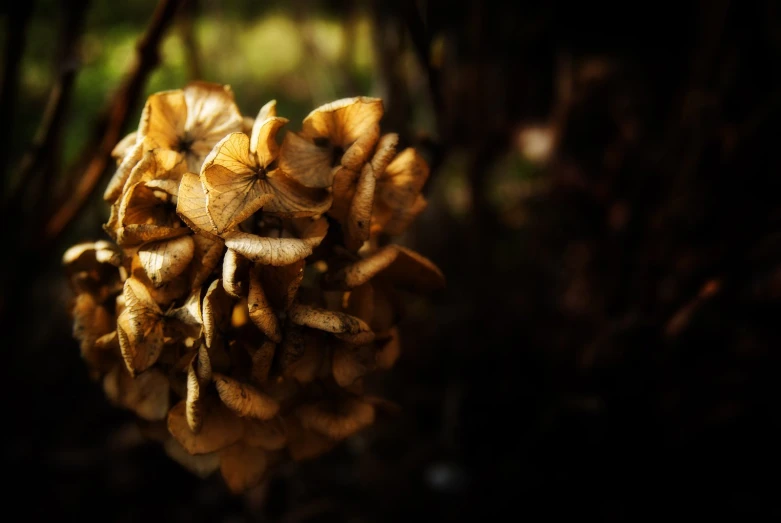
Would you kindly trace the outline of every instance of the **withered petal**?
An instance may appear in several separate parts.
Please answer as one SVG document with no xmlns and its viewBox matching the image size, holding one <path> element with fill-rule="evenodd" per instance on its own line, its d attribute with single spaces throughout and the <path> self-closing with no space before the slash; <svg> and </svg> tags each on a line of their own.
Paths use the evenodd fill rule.
<svg viewBox="0 0 781 523">
<path fill-rule="evenodd" d="M 261 280 L 260 271 L 262 267 L 257 265 L 250 270 L 250 281 L 248 299 L 249 316 L 252 321 L 268 338 L 278 344 L 282 339 L 280 326 L 278 317 L 266 295 Z"/>
<path fill-rule="evenodd" d="M 354 343 L 370 343 L 374 338 L 374 334 L 369 326 L 362 320 L 344 313 L 326 310 L 300 304 L 294 304 L 289 311 L 289 319 L 295 324 L 335 334 L 339 338 Z"/>
<path fill-rule="evenodd" d="M 187 269 L 193 257 L 194 251 L 194 242 L 190 234 L 173 239 L 148 243 L 141 246 L 138 251 L 139 260 L 151 281 L 156 287 L 169 282 Z"/>
<path fill-rule="evenodd" d="M 220 398 L 227 407 L 241 417 L 250 417 L 262 420 L 268 420 L 276 416 L 279 410 L 279 404 L 272 398 L 248 384 L 241 383 L 224 375 L 215 373 L 214 380 Z"/>
<path fill-rule="evenodd" d="M 324 217 L 317 220 L 310 221 L 303 227 L 299 238 L 267 238 L 248 233 L 234 232 L 227 234 L 225 238 L 227 247 L 234 250 L 254 262 L 267 265 L 280 266 L 289 265 L 310 256 L 312 251 L 324 238 L 329 225 Z"/>
<path fill-rule="evenodd" d="M 333 172 L 331 163 L 332 155 L 330 148 L 317 146 L 309 140 L 293 132 L 288 131 L 284 137 L 279 156 L 279 168 L 289 177 L 304 187 L 315 188 L 329 188 L 333 182 Z"/>
<path fill-rule="evenodd" d="M 336 440 L 341 440 L 354 434 L 373 423 L 375 416 L 375 411 L 372 405 L 353 398 L 345 398 L 338 400 L 338 405 L 332 405 L 330 401 L 322 401 L 317 403 L 302 405 L 295 411 L 303 427 L 309 429 Z"/>
</svg>

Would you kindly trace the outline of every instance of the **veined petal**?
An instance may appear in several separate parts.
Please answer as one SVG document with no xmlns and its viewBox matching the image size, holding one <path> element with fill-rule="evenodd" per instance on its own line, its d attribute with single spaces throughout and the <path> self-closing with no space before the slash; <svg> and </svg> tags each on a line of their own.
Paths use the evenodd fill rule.
<svg viewBox="0 0 781 523">
<path fill-rule="evenodd" d="M 289 319 L 295 324 L 335 334 L 339 338 L 354 343 L 370 343 L 374 338 L 374 334 L 368 324 L 358 318 L 344 313 L 326 310 L 299 304 L 294 304 L 289 310 Z"/>
<path fill-rule="evenodd" d="M 359 97 L 342 99 L 326 104 L 312 111 L 303 121 L 303 135 L 308 138 L 328 138 L 332 143 L 345 149 L 363 135 L 379 133 L 379 122 L 384 112 L 382 100 L 377 98 Z"/>
<path fill-rule="evenodd" d="M 192 142 L 190 149 L 193 155 L 200 158 L 206 157 L 217 142 L 229 133 L 242 131 L 243 119 L 236 105 L 233 93 L 229 86 L 199 81 L 188 84 L 183 90 L 186 103 L 186 115 L 185 131 Z"/>
<path fill-rule="evenodd" d="M 191 235 L 186 235 L 174 239 L 155 242 L 142 245 L 137 252 L 143 268 L 154 285 L 159 286 L 172 280 L 186 270 L 189 265 L 194 253 L 194 242 Z"/>
<path fill-rule="evenodd" d="M 330 187 L 333 181 L 332 162 L 332 151 L 330 147 L 320 147 L 309 140 L 293 132 L 287 132 L 283 141 L 279 157 L 279 167 L 291 178 L 303 186 L 313 188 L 325 188 Z"/>
<path fill-rule="evenodd" d="M 215 237 L 217 231 L 208 214 L 206 193 L 204 189 L 199 176 L 189 172 L 183 174 L 179 186 L 176 211 L 179 216 L 191 229 L 197 233 L 203 234 L 209 237 Z"/>
<path fill-rule="evenodd" d="M 326 218 L 320 218 L 305 225 L 298 238 L 266 238 L 247 233 L 235 232 L 226 235 L 226 246 L 234 250 L 250 260 L 260 264 L 278 266 L 289 265 L 310 256 L 312 251 L 324 239 L 328 226 Z"/>
<path fill-rule="evenodd" d="M 308 188 L 301 185 L 286 175 L 282 169 L 277 169 L 268 173 L 267 182 L 273 190 L 274 198 L 263 206 L 264 212 L 287 216 L 304 217 L 322 214 L 328 210 L 332 203 L 332 195 L 325 189 Z"/>
<path fill-rule="evenodd" d="M 148 149 L 159 148 L 176 150 L 179 146 L 180 140 L 185 136 L 185 126 L 187 118 L 187 109 L 184 92 L 180 90 L 172 90 L 153 94 L 148 98 L 142 114 L 138 132 L 138 141 L 145 139 L 149 142 Z"/>
</svg>

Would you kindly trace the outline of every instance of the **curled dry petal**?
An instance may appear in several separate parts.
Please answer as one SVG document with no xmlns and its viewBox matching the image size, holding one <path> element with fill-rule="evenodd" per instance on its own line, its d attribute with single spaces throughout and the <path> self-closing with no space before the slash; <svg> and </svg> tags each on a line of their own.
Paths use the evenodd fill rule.
<svg viewBox="0 0 781 523">
<path fill-rule="evenodd" d="M 159 286 L 172 280 L 186 270 L 192 260 L 194 252 L 194 243 L 192 236 L 188 235 L 173 239 L 148 243 L 141 246 L 138 251 L 138 257 L 149 278 L 155 286 Z"/>
<path fill-rule="evenodd" d="M 222 275 L 223 285 L 226 292 L 235 298 L 239 298 L 247 295 L 248 291 L 248 283 L 250 266 L 250 262 L 245 258 L 232 249 L 228 249 L 223 260 L 223 268 Z"/>
<path fill-rule="evenodd" d="M 336 401 L 330 401 L 326 400 L 313 404 L 302 405 L 297 409 L 296 413 L 303 427 L 309 429 L 336 440 L 341 440 L 356 433 L 374 422 L 375 411 L 372 405 L 353 398 L 343 398 Z"/>
<path fill-rule="evenodd" d="M 299 238 L 266 238 L 247 233 L 231 233 L 225 236 L 226 246 L 234 250 L 254 262 L 266 265 L 281 266 L 293 264 L 311 255 L 313 250 L 324 238 L 329 225 L 324 217 L 313 221 L 309 220 L 307 224 L 303 227 Z"/>
<path fill-rule="evenodd" d="M 352 289 L 369 281 L 381 273 L 395 284 L 408 286 L 418 290 L 434 290 L 444 287 L 445 282 L 444 276 L 440 270 L 434 263 L 417 253 L 406 248 L 396 245 L 389 245 L 378 250 L 366 257 L 344 268 L 329 276 L 329 281 L 346 289 Z"/>
<path fill-rule="evenodd" d="M 257 163 L 255 156 L 249 149 L 249 137 L 237 131 L 220 140 L 205 160 L 201 174 L 201 180 L 207 196 L 207 208 L 208 214 L 218 233 L 221 234 L 235 227 L 260 209 L 273 198 L 273 191 L 265 178 L 265 173 Z"/>
<path fill-rule="evenodd" d="M 188 367 L 187 380 L 187 386 L 185 404 L 185 415 L 187 424 L 189 428 L 193 433 L 197 434 L 201 429 L 203 421 L 203 413 L 201 391 L 201 383 L 199 382 L 194 363 Z"/>
<path fill-rule="evenodd" d="M 271 116 L 261 120 L 256 120 L 256 125 L 253 129 L 253 133 L 250 143 L 250 152 L 257 155 L 257 161 L 259 166 L 265 169 L 277 158 L 279 151 L 279 146 L 276 141 L 276 133 L 289 121 L 285 118 Z"/>
<path fill-rule="evenodd" d="M 168 428 L 170 433 L 184 448 L 189 453 L 194 455 L 211 453 L 222 449 L 240 440 L 243 434 L 243 426 L 241 420 L 223 405 L 218 402 L 204 401 L 203 418 L 200 432 L 196 434 L 192 432 L 188 425 L 186 417 L 186 403 L 183 399 L 168 412 Z"/>
<path fill-rule="evenodd" d="M 273 418 L 279 412 L 279 404 L 272 398 L 248 384 L 238 382 L 238 381 L 221 374 L 214 374 L 214 381 L 220 398 L 226 406 L 241 417 L 251 417 L 256 419 L 265 420 Z"/>
<path fill-rule="evenodd" d="M 137 140 L 137 131 L 132 131 L 120 140 L 111 152 L 111 157 L 116 160 L 118 164 L 121 163 L 122 159 L 126 156 L 127 152 L 136 144 Z"/>
<path fill-rule="evenodd" d="M 145 145 L 142 139 L 128 149 L 124 157 L 118 166 L 107 187 L 104 193 L 104 200 L 111 202 L 115 202 L 121 195 L 127 180 L 132 170 L 142 158 L 145 150 Z"/>
<path fill-rule="evenodd" d="M 243 119 L 236 105 L 234 95 L 229 86 L 199 81 L 188 84 L 184 89 L 184 93 L 187 109 L 187 118 L 185 128 L 187 134 L 192 140 L 190 147 L 191 153 L 196 162 L 191 162 L 190 170 L 197 172 L 200 164 L 220 139 L 231 132 L 241 131 Z"/>
<path fill-rule="evenodd" d="M 183 155 L 175 151 L 163 149 L 153 149 L 145 152 L 142 158 L 131 172 L 125 184 L 123 192 L 138 183 L 150 183 L 164 181 L 168 181 L 175 182 L 170 187 L 177 187 L 169 191 L 174 197 L 178 191 L 178 185 L 182 176 L 186 171 L 187 165 Z"/>
<path fill-rule="evenodd" d="M 261 266 L 256 265 L 250 272 L 250 281 L 248 299 L 249 316 L 252 321 L 268 338 L 278 344 L 282 339 L 279 321 L 275 311 L 266 295 L 261 279 Z"/>
<path fill-rule="evenodd" d="M 372 215 L 372 210 L 376 180 L 370 164 L 366 164 L 363 169 L 357 183 L 354 195 L 349 208 L 349 212 L 347 220 L 347 228 L 346 243 L 347 247 L 356 250 L 369 238 L 370 227 Z"/>
<path fill-rule="evenodd" d="M 214 343 L 215 338 L 219 332 L 225 330 L 229 323 L 232 310 L 232 301 L 223 288 L 221 280 L 214 280 L 210 285 L 204 297 L 202 310 L 203 318 L 204 338 L 208 347 L 212 347 Z"/>
<path fill-rule="evenodd" d="M 379 122 L 383 114 L 383 107 L 382 100 L 375 98 L 358 97 L 338 100 L 324 105 L 314 110 L 304 119 L 302 135 L 310 139 L 326 138 L 334 145 L 344 150 L 342 165 L 355 171 L 360 170 L 361 165 L 368 159 L 379 137 Z"/>
<path fill-rule="evenodd" d="M 267 461 L 266 452 L 261 448 L 249 446 L 243 443 L 239 442 L 221 451 L 220 456 L 220 465 L 221 473 L 226 483 L 232 492 L 239 493 L 259 483 L 264 477 L 267 467 Z"/>
<path fill-rule="evenodd" d="M 123 294 L 125 302 L 125 308 L 117 319 L 117 329 L 122 355 L 129 372 L 133 375 L 144 371 L 156 362 L 163 347 L 163 330 L 162 313 L 159 307 L 154 301 L 145 286 L 135 278 L 128 278 L 125 283 Z"/>
<path fill-rule="evenodd" d="M 331 186 L 334 177 L 333 164 L 334 151 L 327 147 L 318 146 L 310 140 L 296 133 L 287 132 L 283 141 L 279 157 L 279 168 L 288 176 L 304 187 L 324 189 Z"/>
<path fill-rule="evenodd" d="M 378 231 L 382 231 L 392 235 L 402 234 L 417 215 L 425 209 L 426 203 L 421 191 L 429 175 L 429 167 L 423 158 L 412 148 L 407 148 L 397 156 L 393 160 L 387 167 L 384 173 L 378 177 L 375 199 L 375 212 L 373 216 L 373 228 Z"/>
<path fill-rule="evenodd" d="M 378 141 L 375 152 L 370 162 L 374 175 L 378 178 L 382 177 L 385 172 L 385 170 L 395 155 L 399 137 L 396 133 L 389 133 L 382 136 Z"/>
<path fill-rule="evenodd" d="M 368 325 L 360 319 L 341 312 L 335 312 L 299 304 L 294 304 L 289 311 L 289 318 L 295 324 L 335 334 L 339 338 L 352 343 L 370 343 L 374 338 L 374 334 Z"/>
<path fill-rule="evenodd" d="M 183 173 L 178 190 L 178 195 L 176 211 L 180 218 L 195 232 L 209 237 L 216 236 L 217 230 L 208 214 L 207 207 L 206 193 L 203 187 L 200 177 L 192 173 Z"/>
</svg>

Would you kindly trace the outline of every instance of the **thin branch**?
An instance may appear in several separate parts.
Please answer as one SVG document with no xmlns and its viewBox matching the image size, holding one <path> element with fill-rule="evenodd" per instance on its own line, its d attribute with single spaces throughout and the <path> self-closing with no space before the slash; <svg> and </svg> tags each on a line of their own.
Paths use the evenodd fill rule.
<svg viewBox="0 0 781 523">
<path fill-rule="evenodd" d="M 429 56 L 432 40 L 430 32 L 427 29 L 414 0 L 406 0 L 400 4 L 400 13 L 402 18 L 406 24 L 409 31 L 418 60 L 426 72 L 429 86 L 430 96 L 437 115 L 438 117 L 444 108 L 442 98 L 440 74 L 438 70 L 432 66 Z"/>
<path fill-rule="evenodd" d="M 7 16 L 5 32 L 6 36 L 4 45 L 5 53 L 0 90 L 0 135 L 0 202 L 4 202 L 6 187 L 9 178 L 6 171 L 14 119 L 13 114 L 15 110 L 18 91 L 19 75 L 20 67 L 26 41 L 27 25 L 33 10 L 34 4 L 32 0 L 19 3 Z"/>
<path fill-rule="evenodd" d="M 56 173 L 59 166 L 58 155 L 58 146 L 80 63 L 79 48 L 84 22 L 90 0 L 75 0 L 63 6 L 63 22 L 60 52 L 57 57 L 58 78 L 50 93 L 46 108 L 40 124 L 30 147 L 21 162 L 16 182 L 18 184 L 10 201 L 10 205 L 18 204 L 22 199 L 24 188 L 32 186 L 29 182 L 32 177 L 42 176 L 43 180 L 38 195 L 38 205 L 50 195 L 46 189 Z"/>
<path fill-rule="evenodd" d="M 182 0 L 160 0 L 154 12 L 146 32 L 138 42 L 136 48 L 136 58 L 132 69 L 97 123 L 93 141 L 86 146 L 79 158 L 91 158 L 77 186 L 70 196 L 51 216 L 45 226 L 42 240 L 49 241 L 55 239 L 71 222 L 83 208 L 100 181 L 110 162 L 112 150 L 121 137 L 122 131 L 132 109 L 139 98 L 148 77 L 160 61 L 159 47 L 164 35 L 174 19 Z"/>
</svg>

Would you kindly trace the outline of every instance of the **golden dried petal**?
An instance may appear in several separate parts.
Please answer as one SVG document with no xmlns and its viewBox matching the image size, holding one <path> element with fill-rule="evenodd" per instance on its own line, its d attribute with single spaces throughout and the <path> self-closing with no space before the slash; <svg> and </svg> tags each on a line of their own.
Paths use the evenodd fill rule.
<svg viewBox="0 0 781 523">
<path fill-rule="evenodd" d="M 125 283 L 123 294 L 125 302 L 125 308 L 117 319 L 117 329 L 122 355 L 128 370 L 133 375 L 142 372 L 155 363 L 158 358 L 163 347 L 163 324 L 161 320 L 162 313 L 159 307 L 154 301 L 145 286 L 135 278 L 128 278 Z"/>
<path fill-rule="evenodd" d="M 224 290 L 221 280 L 214 280 L 210 285 L 204 297 L 202 310 L 203 316 L 204 338 L 209 349 L 214 345 L 214 341 L 217 334 L 227 328 L 232 311 L 232 300 Z"/>
<path fill-rule="evenodd" d="M 148 98 L 141 116 L 138 133 L 139 143 L 145 138 L 148 142 L 147 149 L 160 148 L 174 150 L 178 149 L 181 140 L 185 135 L 185 126 L 187 118 L 187 106 L 183 90 L 171 90 L 157 93 L 152 95 Z"/>
<path fill-rule="evenodd" d="M 374 175 L 378 178 L 382 177 L 387 167 L 395 155 L 399 137 L 396 133 L 389 133 L 382 136 L 378 141 L 375 152 L 371 160 L 371 165 Z"/>
<path fill-rule="evenodd" d="M 164 374 L 155 369 L 150 369 L 133 378 L 122 366 L 117 366 L 106 375 L 103 382 L 104 390 L 109 400 L 116 404 L 133 411 L 140 417 L 146 420 L 153 421 L 165 419 L 169 408 L 169 386 L 168 381 Z"/>
<path fill-rule="evenodd" d="M 162 239 L 166 237 L 174 237 L 182 234 L 181 230 L 189 232 L 183 225 L 174 211 L 173 198 L 169 193 L 149 186 L 145 183 L 138 183 L 126 190 L 120 204 L 118 214 L 118 226 L 126 228 L 132 225 L 146 225 L 149 232 L 158 229 L 163 232 L 157 234 L 156 239 Z M 170 229 L 180 229 L 175 232 Z M 163 233 L 169 235 L 160 237 Z"/>
<path fill-rule="evenodd" d="M 207 204 L 206 193 L 199 176 L 189 172 L 183 174 L 181 180 L 179 188 L 176 211 L 180 218 L 195 232 L 208 236 L 212 236 L 216 235 L 217 231 L 209 216 L 207 209 Z"/>
<path fill-rule="evenodd" d="M 242 131 L 243 119 L 237 107 L 233 93 L 229 86 L 199 81 L 188 84 L 184 89 L 184 93 L 187 109 L 187 118 L 185 130 L 192 142 L 189 148 L 190 152 L 190 170 L 198 173 L 204 159 L 220 139 L 233 132 Z"/>
<path fill-rule="evenodd" d="M 444 275 L 434 263 L 417 253 L 406 248 L 396 245 L 389 245 L 378 250 L 366 257 L 344 268 L 329 276 L 329 282 L 341 286 L 346 289 L 354 288 L 367 282 L 381 273 L 396 285 L 401 285 L 424 291 L 439 289 L 445 286 Z"/>
<path fill-rule="evenodd" d="M 226 406 L 241 417 L 250 417 L 262 420 L 268 420 L 276 416 L 279 410 L 279 404 L 272 398 L 248 384 L 241 383 L 224 375 L 215 373 L 214 380 L 220 398 Z"/>
<path fill-rule="evenodd" d="M 291 457 L 296 461 L 301 461 L 311 459 L 321 455 L 330 450 L 336 445 L 336 441 L 326 437 L 317 432 L 304 428 L 296 416 L 291 416 L 286 419 L 286 424 L 288 436 L 288 447 Z"/>
<path fill-rule="evenodd" d="M 148 243 L 141 246 L 138 251 L 138 257 L 149 278 L 155 286 L 159 286 L 170 281 L 184 272 L 189 265 L 194 253 L 194 243 L 192 236 L 188 235 L 173 239 Z"/>
<path fill-rule="evenodd" d="M 204 401 L 203 420 L 200 432 L 195 435 L 189 428 L 186 418 L 186 403 L 183 399 L 168 412 L 168 428 L 170 433 L 184 448 L 190 455 L 206 454 L 220 450 L 240 440 L 243 435 L 243 426 L 241 420 L 219 402 Z"/>
<path fill-rule="evenodd" d="M 131 172 L 124 186 L 125 191 L 137 183 L 161 181 L 169 181 L 174 182 L 177 189 L 168 189 L 169 193 L 175 196 L 178 191 L 178 185 L 182 175 L 186 172 L 187 166 L 184 155 L 176 151 L 161 149 L 154 149 L 145 152 L 142 158 Z"/>
<path fill-rule="evenodd" d="M 200 455 L 192 455 L 187 452 L 182 445 L 170 436 L 164 443 L 164 448 L 168 456 L 189 471 L 202 479 L 206 478 L 216 471 L 220 466 L 220 456 L 218 452 L 214 452 Z"/>
<path fill-rule="evenodd" d="M 187 325 L 194 326 L 199 326 L 203 324 L 201 305 L 201 288 L 194 288 L 183 305 L 179 307 L 172 309 L 166 313 L 167 317 L 173 318 Z"/>
<path fill-rule="evenodd" d="M 248 295 L 248 283 L 250 266 L 250 262 L 245 258 L 232 249 L 228 249 L 224 257 L 223 262 L 222 280 L 225 291 L 233 297 L 238 298 Z"/>
<path fill-rule="evenodd" d="M 344 344 L 334 348 L 332 363 L 332 372 L 335 380 L 340 387 L 349 387 L 359 379 L 375 368 L 375 351 L 373 345 L 352 346 Z"/>
<path fill-rule="evenodd" d="M 226 235 L 226 246 L 236 251 L 252 261 L 262 264 L 277 266 L 290 265 L 311 255 L 312 251 L 324 238 L 329 225 L 324 217 L 314 221 L 308 220 L 302 228 L 299 238 L 266 238 L 247 233 L 235 232 Z"/>
<path fill-rule="evenodd" d="M 375 186 L 376 180 L 370 164 L 366 164 L 363 169 L 357 183 L 354 195 L 350 205 L 347 221 L 347 226 L 346 245 L 349 249 L 357 250 L 369 237 Z"/>
<path fill-rule="evenodd" d="M 360 319 L 344 313 L 325 310 L 295 303 L 289 310 L 289 319 L 295 324 L 335 334 L 339 338 L 356 344 L 369 343 L 374 339 L 374 334 L 368 325 Z"/>
<path fill-rule="evenodd" d="M 81 353 L 83 357 L 90 353 L 94 347 L 96 341 L 104 335 L 114 330 L 114 322 L 113 318 L 107 309 L 99 304 L 91 294 L 83 293 L 76 297 L 73 309 L 73 335 L 80 343 Z"/>
<path fill-rule="evenodd" d="M 328 147 L 322 147 L 315 145 L 312 141 L 290 131 L 285 134 L 279 155 L 279 167 L 289 177 L 304 187 L 315 188 L 329 188 L 333 182 L 332 161 L 332 150 Z"/>
<path fill-rule="evenodd" d="M 223 257 L 224 243 L 221 238 L 204 236 L 200 234 L 196 234 L 192 236 L 195 248 L 193 259 L 191 263 L 193 269 L 192 276 L 192 288 L 200 288 L 205 281 L 209 278 L 219 265 Z"/>
<path fill-rule="evenodd" d="M 117 242 L 120 246 L 127 247 L 135 246 L 152 241 L 158 241 L 176 238 L 189 234 L 190 230 L 186 227 L 170 227 L 154 225 L 140 224 L 132 224 L 117 229 Z"/>
<path fill-rule="evenodd" d="M 198 378 L 197 365 L 197 360 L 198 356 L 196 355 L 191 363 L 188 367 L 187 380 L 187 387 L 185 403 L 185 416 L 188 427 L 193 433 L 197 434 L 201 430 L 203 422 L 203 407 L 201 393 L 201 388 L 202 384 Z"/>
<path fill-rule="evenodd" d="M 353 398 L 344 398 L 336 401 L 326 400 L 311 404 L 302 405 L 297 409 L 296 413 L 304 428 L 309 429 L 336 440 L 341 440 L 354 434 L 373 423 L 375 416 L 375 411 L 372 405 Z"/>
<path fill-rule="evenodd" d="M 394 158 L 387 168 L 382 176 L 378 176 L 375 203 L 377 210 L 374 220 L 374 226 L 388 234 L 395 235 L 401 234 L 425 207 L 425 200 L 419 195 L 429 175 L 429 168 L 425 160 L 412 148 L 407 148 Z"/>
<path fill-rule="evenodd" d="M 328 138 L 332 143 L 345 149 L 358 140 L 368 135 L 379 134 L 379 122 L 383 115 L 383 104 L 381 99 L 365 97 L 357 97 L 341 99 L 321 106 L 314 110 L 304 119 L 302 134 L 309 139 Z"/>
<path fill-rule="evenodd" d="M 236 443 L 220 452 L 220 467 L 222 475 L 229 489 L 235 493 L 240 493 L 260 483 L 264 476 L 267 469 L 267 461 L 266 452 L 261 448 L 253 447 L 240 443 Z"/>
<path fill-rule="evenodd" d="M 250 152 L 257 155 L 258 164 L 264 168 L 268 167 L 277 157 L 279 153 L 279 146 L 276 141 L 276 135 L 280 128 L 288 122 L 288 119 L 280 117 L 267 117 L 262 120 L 260 114 L 254 126 L 250 143 Z M 265 105 L 261 113 L 266 109 Z"/>
<path fill-rule="evenodd" d="M 207 196 L 207 212 L 219 235 L 236 226 L 256 212 L 273 198 L 273 191 L 267 181 L 261 175 L 255 157 L 249 152 L 249 139 L 244 133 L 232 133 L 221 140 L 205 160 L 201 174 L 201 180 Z"/>
<path fill-rule="evenodd" d="M 260 271 L 262 267 L 257 265 L 250 270 L 250 281 L 248 299 L 249 316 L 253 323 L 272 341 L 279 343 L 282 339 L 280 326 L 278 318 L 270 302 L 267 298 L 262 284 Z"/>
<path fill-rule="evenodd" d="M 276 344 L 270 341 L 264 341 L 261 345 L 252 355 L 252 379 L 258 383 L 263 383 L 268 380 L 275 353 Z"/>
<path fill-rule="evenodd" d="M 107 186 L 104 193 L 104 200 L 110 202 L 114 202 L 121 196 L 127 180 L 130 175 L 132 170 L 142 158 L 145 150 L 145 143 L 141 140 L 130 148 L 118 166 Z"/>
<path fill-rule="evenodd" d="M 332 191 L 333 197 L 332 206 L 327 213 L 341 223 L 346 223 L 352 201 L 355 194 L 356 186 L 359 174 L 346 168 L 340 167 L 335 174 Z"/>
<path fill-rule="evenodd" d="M 244 418 L 244 437 L 243 441 L 247 444 L 254 447 L 258 447 L 269 451 L 280 450 L 285 447 L 287 441 L 287 437 L 285 425 L 280 417 L 276 417 L 267 421 L 256 420 L 251 418 Z"/>
<path fill-rule="evenodd" d="M 285 174 L 282 169 L 277 169 L 268 173 L 267 182 L 275 197 L 263 206 L 263 212 L 288 217 L 300 217 L 313 216 L 325 213 L 330 207 L 332 203 L 332 195 L 325 189 L 316 189 L 304 187 Z"/>
<path fill-rule="evenodd" d="M 118 164 L 122 161 L 130 149 L 136 144 L 137 140 L 137 131 L 132 131 L 119 141 L 112 151 L 111 154 L 112 158 L 115 159 Z"/>
</svg>

